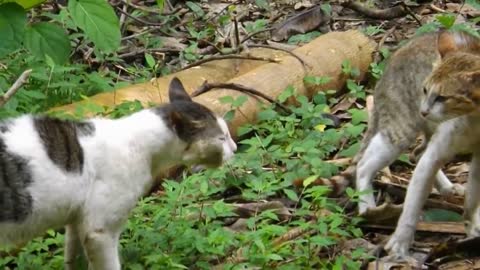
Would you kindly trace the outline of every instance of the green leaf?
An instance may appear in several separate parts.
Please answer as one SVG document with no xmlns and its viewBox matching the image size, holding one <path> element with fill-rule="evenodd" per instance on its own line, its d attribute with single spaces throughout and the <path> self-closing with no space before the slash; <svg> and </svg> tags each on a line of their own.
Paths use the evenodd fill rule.
<svg viewBox="0 0 480 270">
<path fill-rule="evenodd" d="M 239 96 L 235 99 L 236 100 L 232 102 L 232 106 L 235 108 L 241 107 L 248 99 L 247 96 L 243 95 Z"/>
<path fill-rule="evenodd" d="M 473 7 L 480 10 L 480 2 L 477 0 L 466 0 L 465 3 L 468 4 Z"/>
<path fill-rule="evenodd" d="M 44 59 L 46 55 L 51 58 L 55 63 L 60 64 L 67 62 L 71 48 L 69 39 L 63 28 L 52 23 L 40 22 L 41 23 L 34 24 L 30 27 L 28 27 L 25 36 L 25 45 L 36 57 Z"/>
<path fill-rule="evenodd" d="M 328 4 L 321 4 L 320 9 L 321 7 L 321 9 L 325 15 L 331 15 L 332 13 L 332 9 L 331 5 L 327 3 Z"/>
<path fill-rule="evenodd" d="M 14 2 L 21 6 L 22 6 L 22 8 L 26 10 L 36 6 L 46 1 L 47 0 L 0 0 L 0 5 L 2 5 L 5 3 Z"/>
<path fill-rule="evenodd" d="M 443 221 L 444 222 L 450 221 L 453 222 L 458 222 L 463 221 L 463 219 L 461 215 L 455 212 L 443 209 L 437 209 L 433 208 L 435 209 L 429 209 L 425 211 L 424 216 L 425 221 L 432 222 L 438 221 L 439 222 Z"/>
<path fill-rule="evenodd" d="M 290 189 L 284 189 L 283 191 L 287 196 L 290 200 L 294 201 L 298 201 L 299 199 L 299 198 L 295 191 L 294 191 Z"/>
<path fill-rule="evenodd" d="M 314 175 L 307 177 L 303 182 L 303 186 L 306 187 L 313 183 L 318 177 L 318 175 Z"/>
<path fill-rule="evenodd" d="M 368 115 L 366 111 L 364 110 L 354 109 L 350 109 L 347 111 L 351 114 L 352 118 L 352 123 L 353 125 L 357 125 L 361 123 L 362 122 L 367 122 L 368 118 Z"/>
<path fill-rule="evenodd" d="M 452 27 L 454 25 L 455 21 L 455 16 L 452 14 L 442 14 L 436 16 L 437 21 L 441 23 L 444 27 L 448 29 Z"/>
<path fill-rule="evenodd" d="M 278 113 L 275 111 L 271 109 L 266 109 L 268 110 L 260 111 L 258 114 L 258 120 L 262 121 L 267 120 L 271 120 L 277 117 Z"/>
<path fill-rule="evenodd" d="M 27 24 L 27 18 L 26 14 L 24 10 L 20 5 L 13 3 L 1 4 L 0 7 L 0 58 L 11 52 L 19 48 L 24 37 L 26 22 Z"/>
<path fill-rule="evenodd" d="M 202 181 L 200 184 L 200 191 L 202 194 L 206 194 L 208 191 L 209 185 L 208 187 L 208 182 L 206 181 Z"/>
<path fill-rule="evenodd" d="M 295 94 L 295 88 L 293 86 L 289 85 L 282 93 L 281 92 L 277 99 L 282 103 L 286 101 L 287 99 Z"/>
<path fill-rule="evenodd" d="M 226 112 L 223 117 L 225 120 L 225 121 L 229 122 L 230 121 L 234 118 L 235 114 L 235 111 L 234 110 L 230 110 Z"/>
<path fill-rule="evenodd" d="M 30 97 L 34 99 L 40 99 L 42 100 L 47 98 L 47 96 L 43 93 L 39 91 L 23 91 L 22 93 L 25 95 Z"/>
<path fill-rule="evenodd" d="M 270 260 L 274 260 L 279 261 L 283 260 L 283 259 L 280 255 L 276 254 L 270 254 L 267 256 Z"/>
<path fill-rule="evenodd" d="M 415 32 L 415 35 L 420 35 L 426 33 L 432 32 L 438 30 L 439 26 L 438 22 L 432 22 L 423 25 L 417 28 Z"/>
<path fill-rule="evenodd" d="M 226 104 L 230 103 L 230 104 L 234 102 L 234 100 L 232 96 L 222 96 L 224 97 L 220 97 L 219 100 L 222 104 Z"/>
<path fill-rule="evenodd" d="M 163 11 L 164 6 L 165 2 L 165 0 L 156 0 L 157 4 L 158 7 L 160 11 Z"/>
<path fill-rule="evenodd" d="M 149 53 L 145 53 L 145 59 L 148 66 L 153 69 L 155 66 L 155 61 L 154 57 L 150 54 Z"/>
<path fill-rule="evenodd" d="M 358 142 L 343 150 L 339 153 L 340 158 L 341 157 L 352 157 L 357 153 L 360 146 L 360 142 Z"/>
<path fill-rule="evenodd" d="M 191 9 L 198 17 L 202 17 L 206 14 L 205 13 L 201 7 L 195 3 L 191 2 L 192 1 L 187 1 L 186 3 L 187 7 Z"/>
<path fill-rule="evenodd" d="M 112 7 L 104 0 L 70 0 L 68 3 L 68 9 L 76 25 L 84 31 L 86 36 L 94 43 L 97 48 L 107 53 L 112 52 L 119 48 L 121 36 L 118 17 L 116 15 Z"/>
<path fill-rule="evenodd" d="M 270 8 L 269 4 L 267 0 L 255 0 L 255 4 L 259 7 L 266 10 L 269 10 Z"/>
<path fill-rule="evenodd" d="M 304 78 L 304 82 L 308 84 L 317 85 L 322 85 L 327 83 L 331 81 L 331 79 L 330 77 L 320 76 L 307 76 Z"/>
</svg>

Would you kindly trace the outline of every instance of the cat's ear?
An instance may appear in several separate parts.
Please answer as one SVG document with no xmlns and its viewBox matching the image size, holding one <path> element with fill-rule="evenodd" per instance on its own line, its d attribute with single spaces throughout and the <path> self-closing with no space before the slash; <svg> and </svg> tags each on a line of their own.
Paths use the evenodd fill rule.
<svg viewBox="0 0 480 270">
<path fill-rule="evenodd" d="M 458 50 L 457 44 L 456 44 L 454 35 L 451 33 L 447 31 L 441 31 L 438 36 L 437 43 L 438 50 L 442 58 L 443 58 L 449 53 Z"/>
<path fill-rule="evenodd" d="M 184 101 L 191 102 L 192 100 L 188 93 L 186 91 L 183 85 L 179 79 L 175 77 L 174 77 L 170 83 L 169 88 L 169 98 L 170 102 L 179 101 Z"/>
<path fill-rule="evenodd" d="M 456 31 L 458 32 L 451 32 L 446 30 L 442 30 L 438 35 L 437 44 L 439 52 L 442 58 L 443 58 L 450 53 L 460 50 L 464 50 L 473 52 L 478 53 L 480 52 L 480 39 L 464 32 Z"/>
</svg>

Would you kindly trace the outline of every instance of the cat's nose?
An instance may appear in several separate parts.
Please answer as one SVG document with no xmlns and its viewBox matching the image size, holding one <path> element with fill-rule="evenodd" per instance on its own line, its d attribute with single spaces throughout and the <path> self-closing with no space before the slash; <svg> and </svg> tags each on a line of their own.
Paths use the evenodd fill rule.
<svg viewBox="0 0 480 270">
<path fill-rule="evenodd" d="M 421 110 L 421 112 L 420 112 L 423 117 L 426 117 L 429 113 L 429 112 L 425 110 Z"/>
</svg>

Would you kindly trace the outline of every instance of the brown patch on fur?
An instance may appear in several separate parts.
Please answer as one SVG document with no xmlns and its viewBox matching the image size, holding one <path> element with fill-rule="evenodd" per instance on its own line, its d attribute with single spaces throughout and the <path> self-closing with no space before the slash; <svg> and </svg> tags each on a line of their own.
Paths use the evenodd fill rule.
<svg viewBox="0 0 480 270">
<path fill-rule="evenodd" d="M 439 33 L 437 41 L 438 46 L 438 50 L 442 58 L 449 54 L 449 53 L 461 50 L 470 52 L 475 53 L 480 53 L 480 44 L 479 39 L 463 32 L 455 32 L 443 31 Z"/>
<path fill-rule="evenodd" d="M 452 113 L 456 115 L 460 115 L 467 114 L 475 110 L 479 109 L 480 103 L 480 54 L 471 53 L 471 52 L 458 51 L 456 52 L 451 52 L 443 58 L 441 62 L 432 72 L 425 82 L 425 87 L 431 89 L 432 93 L 445 99 L 445 105 L 446 113 Z"/>
</svg>

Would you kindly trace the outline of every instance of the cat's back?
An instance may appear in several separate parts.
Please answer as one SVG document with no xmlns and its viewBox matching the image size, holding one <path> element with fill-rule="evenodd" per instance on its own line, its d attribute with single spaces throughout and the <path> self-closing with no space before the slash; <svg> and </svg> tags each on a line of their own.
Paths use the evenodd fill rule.
<svg viewBox="0 0 480 270">
<path fill-rule="evenodd" d="M 14 239 L 28 238 L 46 229 L 38 227 L 38 231 L 29 229 L 36 224 L 48 224 L 52 227 L 63 225 L 66 220 L 72 216 L 77 206 L 81 204 L 84 195 L 88 190 L 88 184 L 83 176 L 84 153 L 78 139 L 84 136 L 88 136 L 94 132 L 94 126 L 86 122 L 78 122 L 62 120 L 43 116 L 24 115 L 20 117 L 5 120 L 0 123 L 0 232 L 0 242 L 8 242 L 9 238 Z"/>
<path fill-rule="evenodd" d="M 393 53 L 388 61 L 383 75 L 377 84 L 375 90 L 376 101 L 381 102 L 385 99 L 388 101 L 395 101 L 402 102 L 411 101 L 415 104 L 419 103 L 417 99 L 421 94 L 421 89 L 423 81 L 432 70 L 434 62 L 438 60 L 440 56 L 438 52 L 438 48 L 435 46 L 438 34 L 436 33 L 430 33 L 413 38 Z"/>
</svg>

